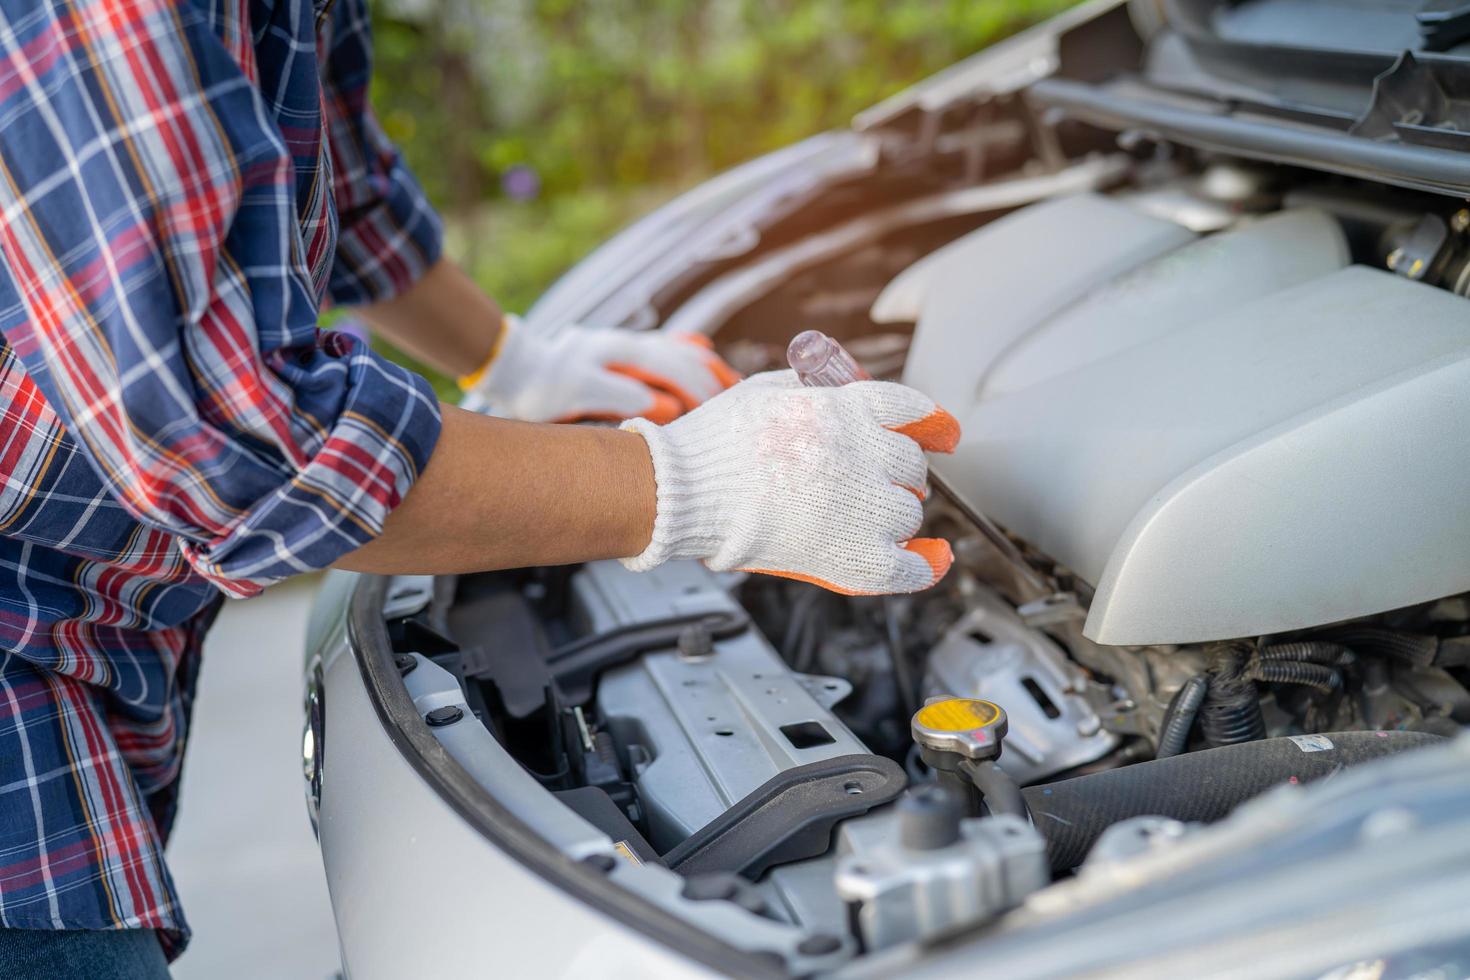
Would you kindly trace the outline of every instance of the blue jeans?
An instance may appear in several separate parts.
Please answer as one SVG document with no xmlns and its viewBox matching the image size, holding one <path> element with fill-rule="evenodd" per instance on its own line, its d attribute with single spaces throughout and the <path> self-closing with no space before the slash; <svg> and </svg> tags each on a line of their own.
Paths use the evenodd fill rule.
<svg viewBox="0 0 1470 980">
<path fill-rule="evenodd" d="M 136 929 L 114 930 L 0 929 L 0 977 L 27 980 L 38 978 L 53 980 L 165 980 L 169 977 L 166 959 L 154 931 Z"/>
</svg>

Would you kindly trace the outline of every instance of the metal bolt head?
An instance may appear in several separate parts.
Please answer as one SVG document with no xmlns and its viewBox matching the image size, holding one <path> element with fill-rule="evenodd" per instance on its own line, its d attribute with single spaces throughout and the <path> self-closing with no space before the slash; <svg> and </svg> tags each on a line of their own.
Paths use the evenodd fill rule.
<svg viewBox="0 0 1470 980">
<path fill-rule="evenodd" d="M 710 657 L 715 653 L 713 638 L 708 628 L 702 624 L 697 623 L 687 627 L 680 633 L 677 645 L 680 658 L 689 661 L 701 661 Z"/>
<path fill-rule="evenodd" d="M 401 676 L 405 676 L 413 671 L 418 666 L 418 660 L 410 654 L 396 654 L 394 658 L 394 663 Z"/>
<path fill-rule="evenodd" d="M 425 715 L 425 721 L 431 727 L 443 727 L 459 721 L 463 716 L 463 711 L 458 706 L 448 705 L 433 709 Z"/>
<path fill-rule="evenodd" d="M 1449 224 L 1452 231 L 1458 234 L 1463 234 L 1470 230 L 1470 208 L 1465 209 L 1461 209 L 1453 214 L 1450 219 Z"/>
<path fill-rule="evenodd" d="M 1404 259 L 1404 250 L 1401 247 L 1392 249 L 1386 259 L 1387 268 L 1395 272 Z"/>
<path fill-rule="evenodd" d="M 1077 724 L 1076 728 L 1078 736 L 1086 738 L 1090 737 L 1098 733 L 1101 727 L 1101 722 L 1099 718 L 1094 715 L 1082 719 Z"/>
</svg>

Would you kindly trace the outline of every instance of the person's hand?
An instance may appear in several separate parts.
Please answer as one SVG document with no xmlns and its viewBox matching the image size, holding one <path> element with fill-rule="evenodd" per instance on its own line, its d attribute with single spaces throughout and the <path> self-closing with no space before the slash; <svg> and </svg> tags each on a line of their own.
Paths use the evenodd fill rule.
<svg viewBox="0 0 1470 980">
<path fill-rule="evenodd" d="M 714 353 L 707 337 L 567 326 L 549 337 L 524 328 L 516 318 L 507 316 L 496 352 L 478 375 L 461 382 L 466 391 L 482 399 L 499 412 L 520 420 L 536 422 L 617 421 L 641 416 L 659 422 L 669 422 L 739 381 L 739 375 Z"/>
<path fill-rule="evenodd" d="M 952 452 L 960 437 L 958 421 L 923 394 L 899 384 L 866 380 L 837 388 L 804 388 L 790 370 L 758 375 L 713 398 L 708 403 L 665 427 L 638 418 L 621 426 L 644 436 L 653 461 L 657 503 L 652 540 L 644 552 L 623 562 L 633 570 L 646 570 L 673 558 L 701 558 L 714 570 L 747 570 L 807 581 L 847 595 L 917 592 L 938 582 L 953 563 L 950 546 L 941 539 L 917 538 L 927 486 L 926 451 Z"/>
</svg>

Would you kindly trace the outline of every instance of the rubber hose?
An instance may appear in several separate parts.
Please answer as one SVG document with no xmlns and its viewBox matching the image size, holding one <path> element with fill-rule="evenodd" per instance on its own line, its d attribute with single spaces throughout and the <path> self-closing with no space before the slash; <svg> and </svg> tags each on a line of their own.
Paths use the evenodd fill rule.
<svg viewBox="0 0 1470 980">
<path fill-rule="evenodd" d="M 1184 751 L 1190 733 L 1209 688 L 1209 678 L 1202 674 L 1189 678 L 1171 700 L 1161 723 L 1156 758 L 1168 758 L 1179 754 Z"/>
<path fill-rule="evenodd" d="M 1344 626 L 1331 632 L 1332 639 L 1360 651 L 1388 656 L 1414 666 L 1428 666 L 1434 662 L 1440 643 L 1436 636 L 1410 633 L 1371 625 Z"/>
<path fill-rule="evenodd" d="M 921 704 L 918 688 L 909 665 L 899 626 L 895 600 L 890 596 L 885 596 L 882 601 L 885 629 L 885 637 L 896 684 L 898 688 L 900 703 L 905 716 L 911 715 Z"/>
<path fill-rule="evenodd" d="M 968 761 L 960 764 L 960 768 L 979 792 L 990 814 L 1008 814 L 1024 818 L 1028 817 L 1023 796 L 1018 786 L 1010 776 L 990 761 Z"/>
<path fill-rule="evenodd" d="M 1246 681 L 1223 682 L 1213 676 L 1210 680 L 1206 699 L 1198 712 L 1201 730 L 1207 745 L 1215 747 L 1259 740 L 1265 738 L 1265 725 L 1258 697 L 1253 685 Z"/>
<path fill-rule="evenodd" d="M 1255 686 L 1244 674 L 1252 652 L 1250 645 L 1240 642 L 1230 642 L 1211 647 L 1208 664 L 1209 686 L 1205 700 L 1199 711 L 1199 725 L 1206 745 L 1213 747 L 1257 740 L 1265 738 L 1265 724 Z"/>
<path fill-rule="evenodd" d="M 1444 741 L 1442 737 L 1426 733 L 1358 731 L 1310 737 L 1312 742 L 1275 738 L 1203 750 L 1026 788 L 1022 792 L 1037 828 L 1046 837 L 1053 871 L 1063 871 L 1077 866 L 1106 828 L 1122 820 L 1143 815 L 1158 815 L 1188 822 L 1212 822 L 1228 815 L 1238 804 L 1288 780 L 1303 783 L 1328 776 L 1342 767 Z M 1332 748 L 1319 748 L 1325 738 Z"/>
<path fill-rule="evenodd" d="M 1352 661 L 1352 649 L 1341 643 L 1322 641 L 1301 641 L 1264 647 L 1258 656 L 1261 661 L 1295 661 L 1327 665 L 1339 665 Z"/>
<path fill-rule="evenodd" d="M 1257 663 L 1251 668 L 1251 677 L 1262 682 L 1303 685 L 1329 694 L 1338 690 L 1342 683 L 1341 675 L 1332 668 L 1321 664 L 1290 661 Z"/>
</svg>

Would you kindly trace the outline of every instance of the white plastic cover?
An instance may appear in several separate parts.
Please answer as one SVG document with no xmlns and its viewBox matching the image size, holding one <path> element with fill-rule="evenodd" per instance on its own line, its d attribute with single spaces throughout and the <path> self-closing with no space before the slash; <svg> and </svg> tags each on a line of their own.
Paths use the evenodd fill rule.
<svg viewBox="0 0 1470 980">
<path fill-rule="evenodd" d="M 961 419 L 966 435 L 954 457 L 934 459 L 935 470 L 966 500 L 1097 586 L 1085 632 L 1096 641 L 1115 644 L 1195 642 L 1305 628 L 1470 590 L 1470 301 L 1366 267 L 1352 267 L 1337 223 L 1317 211 L 1290 211 L 1195 243 L 1106 198 L 1079 196 L 1028 209 L 960 240 L 927 272 L 905 380 L 930 393 Z"/>
</svg>

